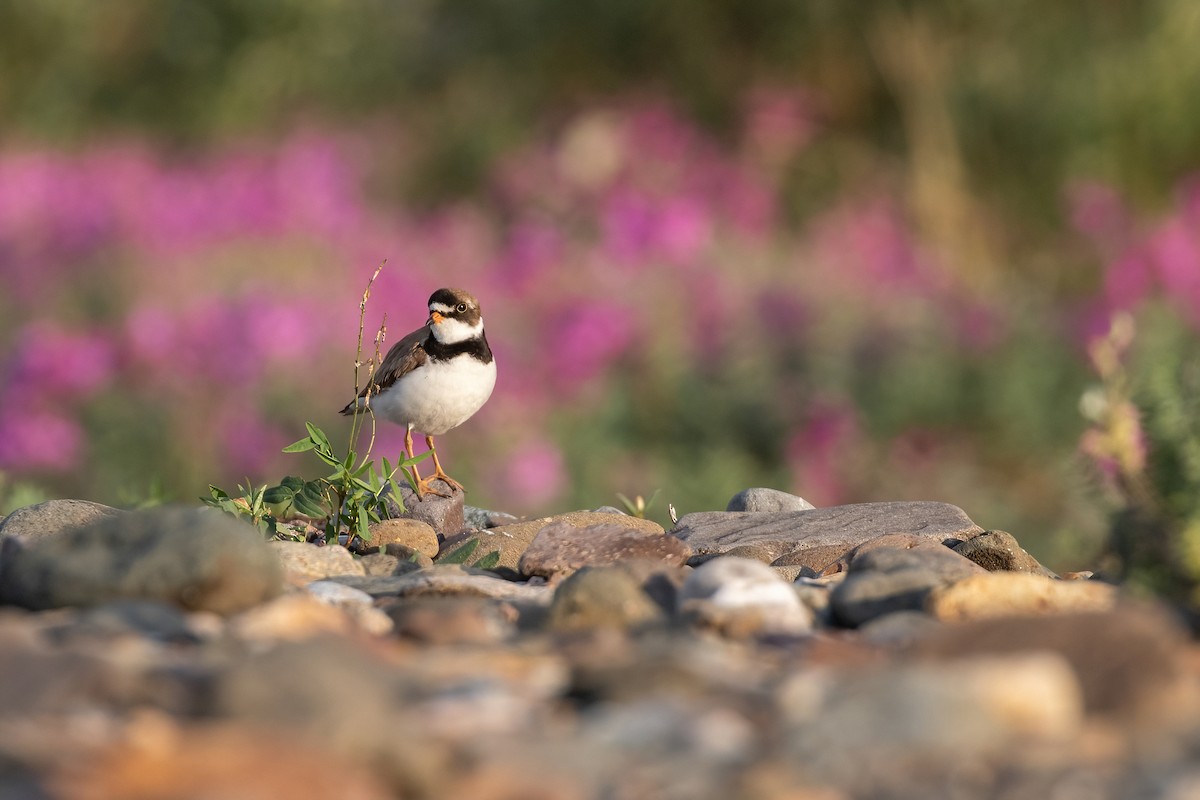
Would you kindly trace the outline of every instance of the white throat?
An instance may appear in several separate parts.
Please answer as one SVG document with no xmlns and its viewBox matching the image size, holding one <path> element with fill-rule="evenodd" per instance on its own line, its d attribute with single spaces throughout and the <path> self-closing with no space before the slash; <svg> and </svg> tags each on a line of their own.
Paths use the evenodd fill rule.
<svg viewBox="0 0 1200 800">
<path fill-rule="evenodd" d="M 446 317 L 439 323 L 432 325 L 432 331 L 435 338 L 443 344 L 456 344 L 481 336 L 484 329 L 482 317 L 475 326 L 468 325 L 458 320 Z"/>
</svg>

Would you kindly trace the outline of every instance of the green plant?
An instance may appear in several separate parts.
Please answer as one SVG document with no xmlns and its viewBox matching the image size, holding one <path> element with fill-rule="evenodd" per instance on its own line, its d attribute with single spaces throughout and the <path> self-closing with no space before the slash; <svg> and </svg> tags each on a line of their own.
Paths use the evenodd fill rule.
<svg viewBox="0 0 1200 800">
<path fill-rule="evenodd" d="M 644 499 L 642 495 L 638 495 L 632 500 L 627 497 L 623 494 L 618 492 L 616 496 L 620 499 L 628 514 L 635 517 L 644 519 L 647 513 L 659 495 L 661 490 L 655 490 L 649 500 Z"/>
<path fill-rule="evenodd" d="M 281 523 L 301 522 L 323 527 L 326 539 L 336 542 L 340 534 L 346 533 L 348 545 L 356 536 L 364 540 L 370 539 L 369 525 L 387 517 L 389 501 L 404 511 L 401 491 L 395 479 L 398 472 L 402 472 L 412 487 L 416 488 L 414 476 L 406 470 L 431 455 L 427 452 L 393 465 L 383 457 L 381 471 L 370 458 L 375 439 L 375 422 L 367 391 L 367 413 L 353 416 L 349 440 L 344 456 L 336 453 L 329 438 L 322 429 L 306 421 L 307 436 L 283 448 L 284 453 L 311 452 L 333 471 L 325 477 L 307 480 L 296 476 L 287 476 L 276 485 L 254 487 L 248 479 L 245 486 L 238 485 L 239 495 L 233 496 L 210 483 L 209 497 L 200 499 L 207 504 L 248 520 L 270 536 L 287 535 L 281 529 Z M 382 269 L 380 264 L 368 282 L 361 298 L 355 367 L 355 397 L 361 392 L 363 368 L 367 368 L 367 379 L 382 360 L 380 351 L 386 335 L 386 317 L 374 339 L 374 357 L 363 362 L 364 319 L 372 285 Z M 371 434 L 361 457 L 356 451 L 357 442 L 363 430 L 364 418 L 370 418 Z"/>
<path fill-rule="evenodd" d="M 14 481 L 0 471 L 0 517 L 6 515 L 19 508 L 41 502 L 49 498 L 47 494 L 38 487 L 31 483 L 23 481 Z"/>
<path fill-rule="evenodd" d="M 466 564 L 477 549 L 480 542 L 480 539 L 472 539 L 439 559 L 438 564 Z M 499 563 L 501 555 L 500 550 L 495 550 L 479 558 L 472 566 L 481 569 L 490 570 L 495 568 Z"/>
<path fill-rule="evenodd" d="M 1111 507 L 1110 555 L 1118 573 L 1134 584 L 1190 604 L 1200 604 L 1200 351 L 1196 333 L 1168 309 L 1150 308 L 1136 322 L 1128 313 L 1115 316 L 1109 333 L 1091 344 L 1088 353 L 1101 382 L 1085 394 L 1080 408 L 1092 424 L 1082 440 L 1082 450 L 1098 467 Z"/>
</svg>

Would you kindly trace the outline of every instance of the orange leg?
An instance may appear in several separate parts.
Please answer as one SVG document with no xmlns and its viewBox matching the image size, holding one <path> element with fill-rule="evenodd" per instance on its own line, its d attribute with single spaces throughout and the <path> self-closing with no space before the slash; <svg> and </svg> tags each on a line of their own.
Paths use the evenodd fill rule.
<svg viewBox="0 0 1200 800">
<path fill-rule="evenodd" d="M 437 472 L 433 475 L 423 478 L 419 475 L 415 463 L 410 468 L 416 487 L 416 493 L 419 501 L 423 499 L 424 495 L 429 494 L 445 497 L 449 496 L 430 487 L 431 482 L 439 478 L 440 469 L 437 465 L 436 452 L 433 456 Z M 411 459 L 415 456 L 412 435 L 412 427 L 410 425 L 406 430 L 405 445 L 406 458 Z M 426 437 L 427 441 L 432 452 L 432 437 Z"/>
<path fill-rule="evenodd" d="M 426 442 L 428 448 L 432 454 L 432 458 L 435 468 L 435 472 L 431 479 L 439 479 L 443 481 L 453 489 L 465 491 L 464 487 L 458 482 L 445 473 L 439 461 L 434 445 L 432 436 L 426 436 Z"/>
</svg>

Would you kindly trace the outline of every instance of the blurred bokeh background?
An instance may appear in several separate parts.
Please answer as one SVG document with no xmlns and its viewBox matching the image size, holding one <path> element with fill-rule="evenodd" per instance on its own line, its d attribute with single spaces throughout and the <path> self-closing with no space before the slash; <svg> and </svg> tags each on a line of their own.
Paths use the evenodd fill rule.
<svg viewBox="0 0 1200 800">
<path fill-rule="evenodd" d="M 341 441 L 350 426 L 334 412 L 351 396 L 359 295 L 376 265 L 387 260 L 367 312 L 368 336 L 386 316 L 389 342 L 423 321 L 425 298 L 440 285 L 461 285 L 480 297 L 502 377 L 481 414 L 439 442 L 448 470 L 469 485 L 472 503 L 533 515 L 660 492 L 649 515 L 721 508 L 734 491 L 759 484 L 795 491 L 817 504 L 931 498 L 958 504 L 983 526 L 1008 529 L 1050 566 L 1072 570 L 1115 558 L 1187 581 L 1200 572 L 1200 391 L 1200 177 L 1200 7 L 1191 0 L 1024 2 L 865 2 L 753 0 L 528 0 L 524 3 L 242 0 L 0 1 L 0 510 L 43 496 L 76 496 L 122 505 L 198 498 L 207 486 L 321 473 L 315 461 L 278 452 L 312 421 Z M 400 452 L 400 430 L 379 430 L 378 454 Z"/>
</svg>

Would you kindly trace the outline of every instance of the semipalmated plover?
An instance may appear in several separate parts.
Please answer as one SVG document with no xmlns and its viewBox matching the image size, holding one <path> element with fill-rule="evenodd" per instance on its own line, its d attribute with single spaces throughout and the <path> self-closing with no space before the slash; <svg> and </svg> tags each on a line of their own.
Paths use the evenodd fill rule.
<svg viewBox="0 0 1200 800">
<path fill-rule="evenodd" d="M 408 459 L 414 456 L 412 435 L 414 430 L 424 434 L 433 460 L 435 473 L 422 479 L 413 465 L 412 469 L 419 497 L 429 493 L 446 496 L 429 486 L 432 481 L 441 480 L 454 490 L 463 486 L 444 472 L 436 454 L 433 438 L 456 428 L 478 411 L 491 395 L 496 381 L 496 364 L 486 338 L 479 303 L 473 296 L 460 289 L 442 288 L 433 293 L 428 302 L 429 318 L 425 325 L 404 337 L 391 348 L 359 397 L 340 411 L 344 415 L 352 415 L 368 408 L 381 418 L 406 427 L 405 446 Z"/>
</svg>

